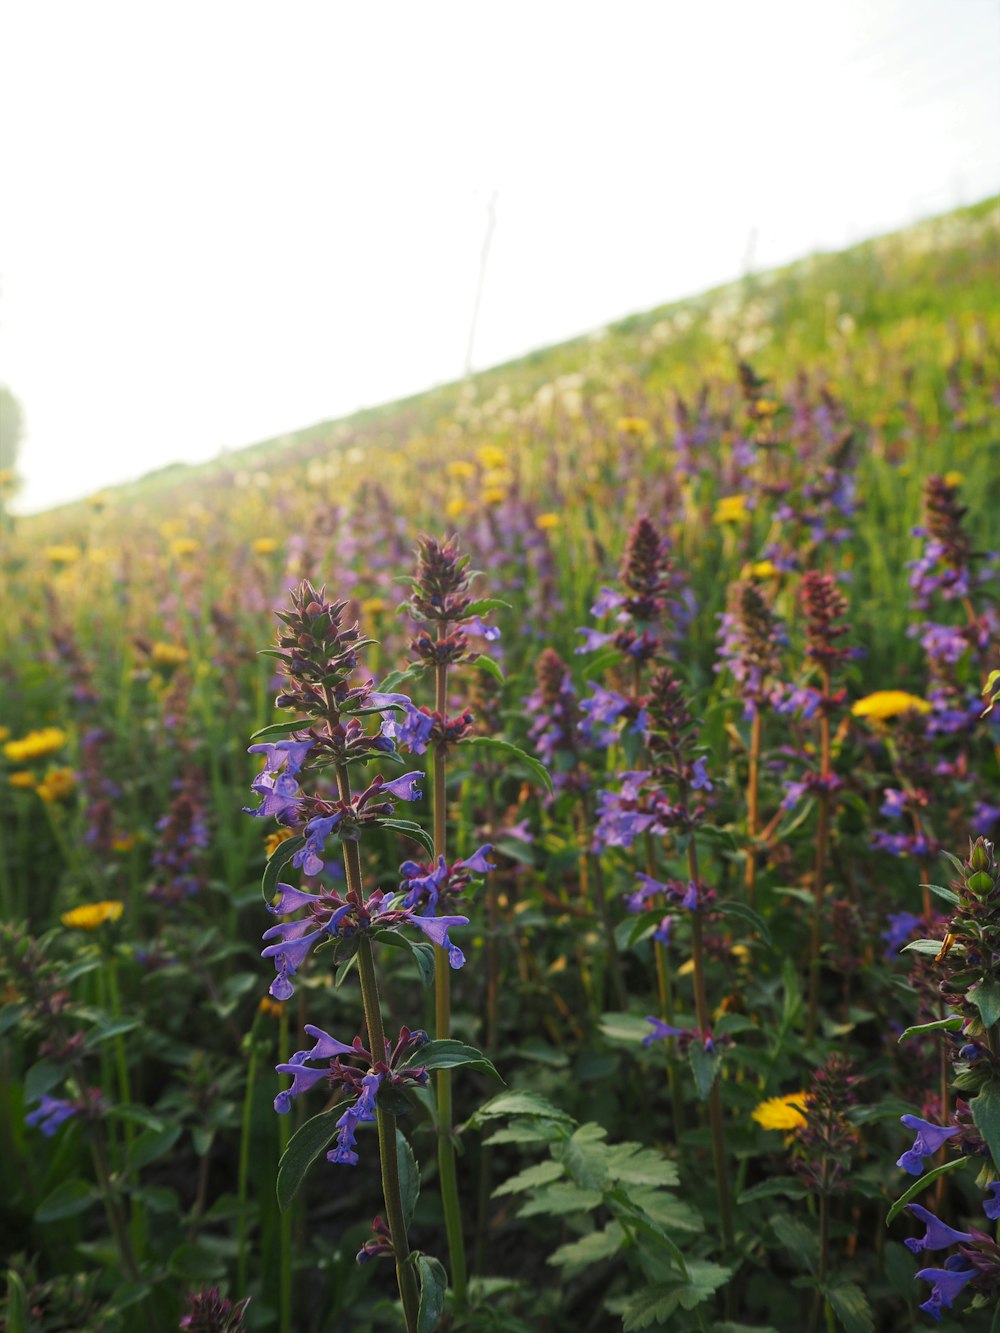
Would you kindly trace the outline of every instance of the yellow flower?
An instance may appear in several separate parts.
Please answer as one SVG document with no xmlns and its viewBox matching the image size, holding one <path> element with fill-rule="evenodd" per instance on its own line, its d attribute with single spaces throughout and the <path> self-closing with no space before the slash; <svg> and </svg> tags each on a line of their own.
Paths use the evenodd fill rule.
<svg viewBox="0 0 1000 1333">
<path fill-rule="evenodd" d="M 720 525 L 732 523 L 736 524 L 746 522 L 749 516 L 747 512 L 747 497 L 741 494 L 721 498 L 717 503 L 713 519 L 714 523 Z"/>
<path fill-rule="evenodd" d="M 618 419 L 617 426 L 618 431 L 623 433 L 639 435 L 647 433 L 650 429 L 649 423 L 643 418 L 631 416 L 624 416 Z"/>
<path fill-rule="evenodd" d="M 362 601 L 361 606 L 362 614 L 368 617 L 373 617 L 377 616 L 383 612 L 385 608 L 385 603 L 383 598 L 377 597 L 371 597 Z"/>
<path fill-rule="evenodd" d="M 266 995 L 261 998 L 258 1007 L 258 1012 L 273 1017 L 280 1017 L 283 1010 L 283 1004 L 275 1001 Z"/>
<path fill-rule="evenodd" d="M 72 928 L 86 930 L 94 930 L 104 923 L 117 921 L 122 915 L 125 906 L 120 900 L 105 900 L 96 903 L 83 905 L 63 914 L 60 919 L 63 925 Z"/>
<path fill-rule="evenodd" d="M 112 841 L 112 848 L 115 852 L 122 853 L 130 851 L 136 842 L 136 837 L 132 834 L 122 834 L 114 837 Z"/>
<path fill-rule="evenodd" d="M 536 528 L 543 531 L 552 530 L 558 527 L 561 521 L 561 517 L 558 513 L 552 512 L 548 512 L 537 515 L 535 522 Z"/>
<path fill-rule="evenodd" d="M 294 836 L 291 829 L 283 828 L 265 836 L 265 852 L 268 859 L 280 844 Z"/>
<path fill-rule="evenodd" d="M 22 789 L 34 789 L 36 780 L 35 775 L 31 772 L 27 770 L 21 770 L 11 773 L 8 777 L 8 782 L 11 787 Z"/>
<path fill-rule="evenodd" d="M 76 784 L 75 776 L 72 770 L 66 767 L 62 767 L 49 770 L 36 790 L 40 798 L 48 803 L 53 803 L 70 795 L 74 789 Z"/>
<path fill-rule="evenodd" d="M 796 1130 L 808 1123 L 802 1109 L 807 1103 L 807 1094 L 800 1092 L 778 1097 L 770 1098 L 759 1104 L 752 1113 L 752 1119 L 766 1130 Z"/>
<path fill-rule="evenodd" d="M 476 471 L 474 464 L 467 460 L 451 460 L 446 467 L 446 472 L 449 477 L 460 479 L 468 479 L 474 476 Z"/>
<path fill-rule="evenodd" d="M 278 548 L 278 543 L 276 539 L 269 537 L 259 537 L 252 542 L 252 549 L 255 554 L 266 555 L 274 553 Z"/>
<path fill-rule="evenodd" d="M 6 741 L 10 735 L 10 729 L 4 726 L 0 726 L 0 742 Z"/>
<path fill-rule="evenodd" d="M 62 565 L 70 565 L 79 559 L 80 552 L 77 546 L 69 544 L 55 544 L 45 547 L 44 552 L 45 557 L 51 564 Z"/>
<path fill-rule="evenodd" d="M 959 471 L 952 470 L 945 473 L 943 478 L 946 485 L 952 488 L 957 488 L 963 484 L 965 480 L 964 474 Z"/>
<path fill-rule="evenodd" d="M 932 711 L 932 705 L 920 697 L 898 690 L 877 691 L 858 700 L 852 706 L 852 715 L 877 721 L 893 718 L 911 710 L 926 713 Z"/>
<path fill-rule="evenodd" d="M 467 510 L 467 502 L 462 497 L 456 497 L 449 500 L 446 505 L 446 513 L 449 518 L 457 518 Z"/>
<path fill-rule="evenodd" d="M 482 445 L 477 452 L 477 458 L 483 468 L 487 469 L 500 468 L 507 462 L 507 456 L 505 451 L 494 445 Z"/>
<path fill-rule="evenodd" d="M 484 489 L 481 497 L 484 503 L 488 505 L 498 505 L 504 502 L 506 498 L 506 492 L 504 488 L 499 486 Z"/>
<path fill-rule="evenodd" d="M 22 740 L 8 741 L 4 746 L 4 755 L 14 763 L 21 763 L 46 756 L 61 748 L 66 742 L 66 733 L 58 727 L 51 726 L 29 732 Z"/>
<path fill-rule="evenodd" d="M 155 642 L 151 654 L 152 665 L 169 672 L 187 662 L 189 658 L 189 653 L 184 647 L 166 642 Z"/>
<path fill-rule="evenodd" d="M 200 549 L 200 544 L 196 539 L 189 537 L 177 537 L 170 542 L 169 548 L 170 552 L 175 558 L 183 559 L 193 555 Z"/>
<path fill-rule="evenodd" d="M 771 560 L 763 560 L 752 563 L 748 566 L 746 571 L 752 578 L 766 579 L 775 577 L 779 572 L 777 568 Z"/>
<path fill-rule="evenodd" d="M 754 406 L 754 414 L 758 417 L 767 417 L 775 415 L 778 409 L 777 403 L 771 399 L 760 398 Z"/>
</svg>

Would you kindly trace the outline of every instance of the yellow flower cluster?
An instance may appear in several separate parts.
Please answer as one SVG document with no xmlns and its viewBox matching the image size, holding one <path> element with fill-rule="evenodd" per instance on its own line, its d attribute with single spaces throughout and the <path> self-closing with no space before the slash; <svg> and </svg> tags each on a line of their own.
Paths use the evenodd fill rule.
<svg viewBox="0 0 1000 1333">
<path fill-rule="evenodd" d="M 252 542 L 252 549 L 255 554 L 262 555 L 273 554 L 278 548 L 278 543 L 276 539 L 269 537 L 259 537 Z"/>
<path fill-rule="evenodd" d="M 749 516 L 747 509 L 747 497 L 741 494 L 724 497 L 718 500 L 713 517 L 713 522 L 718 525 L 733 524 L 739 524 L 748 520 Z"/>
<path fill-rule="evenodd" d="M 119 900 L 104 900 L 99 902 L 80 906 L 61 915 L 61 921 L 63 925 L 74 929 L 95 930 L 103 924 L 119 920 L 124 910 L 124 904 Z"/>
<path fill-rule="evenodd" d="M 931 711 L 932 705 L 920 697 L 898 690 L 885 690 L 875 692 L 856 701 L 852 706 L 851 712 L 856 717 L 879 721 L 888 720 L 909 711 L 917 711 L 923 713 Z"/>
<path fill-rule="evenodd" d="M 189 660 L 189 652 L 182 646 L 164 642 L 157 642 L 152 646 L 151 659 L 154 667 L 170 671 L 182 665 Z"/>
<path fill-rule="evenodd" d="M 35 774 L 28 770 L 18 770 L 8 775 L 8 784 L 12 787 L 18 789 L 33 790 L 36 782 L 36 778 Z"/>
<path fill-rule="evenodd" d="M 626 434 L 643 435 L 650 431 L 650 425 L 645 419 L 633 416 L 624 416 L 618 419 L 617 426 L 618 431 Z"/>
<path fill-rule="evenodd" d="M 488 444 L 480 447 L 477 452 L 477 458 L 482 467 L 486 469 L 494 469 L 503 467 L 507 460 L 506 452 L 497 446 Z"/>
<path fill-rule="evenodd" d="M 20 740 L 9 741 L 3 746 L 5 758 L 15 763 L 22 763 L 46 756 L 61 748 L 66 743 L 67 737 L 65 732 L 58 727 L 50 726 L 37 730 L 33 730 Z"/>
<path fill-rule="evenodd" d="M 553 530 L 559 526 L 561 521 L 560 514 L 553 512 L 546 512 L 538 515 L 535 520 L 535 524 L 536 528 L 542 531 L 548 531 Z"/>
<path fill-rule="evenodd" d="M 446 467 L 447 476 L 458 479 L 470 479 L 475 475 L 476 471 L 475 465 L 467 460 L 451 460 Z"/>
<path fill-rule="evenodd" d="M 776 1130 L 793 1131 L 807 1124 L 803 1109 L 807 1102 L 807 1094 L 800 1092 L 768 1099 L 759 1104 L 752 1113 L 752 1119 L 765 1130 Z"/>
<path fill-rule="evenodd" d="M 52 564 L 66 566 L 74 563 L 79 559 L 80 551 L 77 546 L 69 544 L 53 544 L 44 548 L 45 558 Z"/>
<path fill-rule="evenodd" d="M 66 767 L 50 769 L 36 789 L 38 796 L 47 803 L 53 803 L 69 796 L 74 790 L 76 783 L 75 775 L 72 770 Z"/>
<path fill-rule="evenodd" d="M 177 537 L 170 542 L 169 547 L 170 554 L 179 559 L 184 559 L 193 555 L 200 549 L 200 544 L 197 539 L 189 537 Z"/>
</svg>

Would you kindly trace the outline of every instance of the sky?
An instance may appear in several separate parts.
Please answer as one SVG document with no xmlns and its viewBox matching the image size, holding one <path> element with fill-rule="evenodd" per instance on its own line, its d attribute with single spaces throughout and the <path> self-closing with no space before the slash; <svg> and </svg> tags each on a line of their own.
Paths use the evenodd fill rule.
<svg viewBox="0 0 1000 1333">
<path fill-rule="evenodd" d="M 1000 5 L 994 0 L 754 0 L 613 0 L 484 0 L 422 4 L 192 0 L 0 0 L 0 379 L 20 400 L 26 419 L 16 511 L 34 513 L 176 461 L 191 462 L 457 378 L 464 373 L 491 203 L 495 214 L 472 350 L 472 367 L 483 368 L 624 316 L 817 250 L 836 248 L 1000 191 Z"/>
</svg>

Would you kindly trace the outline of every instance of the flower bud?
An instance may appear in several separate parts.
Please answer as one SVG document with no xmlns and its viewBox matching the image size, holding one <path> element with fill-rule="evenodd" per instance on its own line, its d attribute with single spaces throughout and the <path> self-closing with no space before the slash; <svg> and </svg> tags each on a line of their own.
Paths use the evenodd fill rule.
<svg viewBox="0 0 1000 1333">
<path fill-rule="evenodd" d="M 982 838 L 976 840 L 976 842 L 972 850 L 969 863 L 973 871 L 980 872 L 986 871 L 989 867 L 990 859 Z"/>
<path fill-rule="evenodd" d="M 993 881 L 990 875 L 984 871 L 980 870 L 973 874 L 967 879 L 966 886 L 969 891 L 980 897 L 992 891 L 993 887 Z"/>
</svg>

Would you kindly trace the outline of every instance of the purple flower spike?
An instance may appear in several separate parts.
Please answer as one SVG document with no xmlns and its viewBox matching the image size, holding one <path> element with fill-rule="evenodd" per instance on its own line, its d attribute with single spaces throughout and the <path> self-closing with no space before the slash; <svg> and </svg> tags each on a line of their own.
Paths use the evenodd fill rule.
<svg viewBox="0 0 1000 1333">
<path fill-rule="evenodd" d="M 283 768 L 287 774 L 294 776 L 299 772 L 306 756 L 315 743 L 313 740 L 298 742 L 288 739 L 275 743 L 262 743 L 250 746 L 247 753 L 264 753 L 267 757 L 264 772 L 273 774 Z"/>
<path fill-rule="evenodd" d="M 923 1159 L 934 1155 L 945 1142 L 961 1132 L 958 1126 L 946 1127 L 938 1126 L 912 1115 L 905 1115 L 900 1118 L 902 1123 L 917 1134 L 912 1148 L 900 1156 L 896 1164 L 910 1174 L 919 1176 L 923 1171 Z"/>
<path fill-rule="evenodd" d="M 650 1015 L 646 1017 L 646 1021 L 652 1025 L 653 1031 L 643 1038 L 642 1045 L 646 1047 L 658 1040 L 665 1040 L 682 1034 L 684 1030 L 669 1025 L 658 1017 Z"/>
<path fill-rule="evenodd" d="M 417 784 L 423 780 L 424 774 L 419 771 L 412 771 L 384 784 L 381 788 L 381 792 L 387 793 L 397 799 L 409 801 L 420 800 L 421 792 Z"/>
<path fill-rule="evenodd" d="M 933 1284 L 931 1296 L 918 1307 L 940 1322 L 943 1308 L 951 1309 L 954 1301 L 969 1280 L 976 1276 L 976 1268 L 946 1268 L 931 1268 L 919 1270 L 915 1276 Z M 954 1256 L 947 1261 L 949 1265 L 956 1260 L 961 1263 L 967 1262 L 958 1256 Z"/>
<path fill-rule="evenodd" d="M 910 1203 L 907 1208 L 917 1219 L 925 1224 L 927 1229 L 925 1235 L 921 1238 L 908 1237 L 903 1242 L 912 1253 L 917 1254 L 922 1250 L 940 1250 L 961 1242 L 971 1242 L 973 1238 L 970 1234 L 961 1232 L 940 1221 L 937 1217 L 924 1207 Z"/>
<path fill-rule="evenodd" d="M 984 1214 L 991 1220 L 1000 1220 L 1000 1181 L 995 1181 L 988 1186 L 988 1192 L 993 1196 L 984 1200 L 983 1207 Z"/>
</svg>

